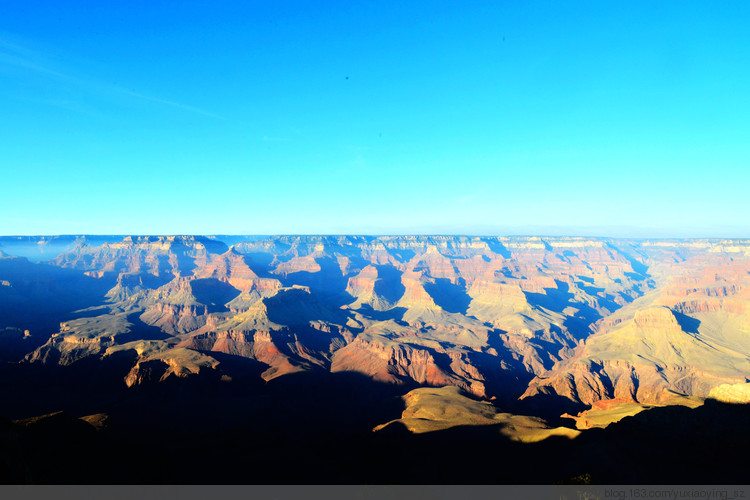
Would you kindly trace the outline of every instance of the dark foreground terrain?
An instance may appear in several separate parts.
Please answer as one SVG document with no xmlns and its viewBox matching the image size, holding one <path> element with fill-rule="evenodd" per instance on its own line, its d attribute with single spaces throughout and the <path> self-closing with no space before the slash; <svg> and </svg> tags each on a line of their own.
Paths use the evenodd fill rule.
<svg viewBox="0 0 750 500">
<path fill-rule="evenodd" d="M 0 475 L 4 483 L 73 484 L 436 484 L 733 484 L 746 482 L 750 441 L 746 431 L 750 407 L 710 401 L 695 409 L 678 406 L 656 408 L 622 420 L 603 429 L 587 429 L 574 439 L 553 436 L 535 443 L 516 442 L 501 434 L 503 425 L 463 425 L 421 434 L 410 433 L 401 423 L 373 433 L 369 424 L 389 418 L 399 411 L 387 390 L 363 380 L 328 381 L 329 392 L 303 385 L 253 392 L 251 402 L 237 403 L 241 395 L 206 386 L 197 390 L 170 384 L 151 394 L 140 394 L 122 402 L 128 408 L 107 408 L 112 416 L 102 422 L 93 416 L 82 420 L 64 412 L 13 422 L 1 421 L 2 451 Z M 357 397 L 361 391 L 369 391 L 368 398 Z"/>
</svg>

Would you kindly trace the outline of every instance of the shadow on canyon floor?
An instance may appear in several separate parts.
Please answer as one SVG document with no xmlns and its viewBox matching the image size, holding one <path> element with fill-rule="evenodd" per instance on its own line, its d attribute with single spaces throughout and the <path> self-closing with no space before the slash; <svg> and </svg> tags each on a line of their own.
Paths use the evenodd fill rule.
<svg viewBox="0 0 750 500">
<path fill-rule="evenodd" d="M 413 388 L 379 383 L 356 373 L 319 373 L 290 374 L 266 383 L 254 376 L 229 382 L 207 377 L 172 379 L 146 387 L 118 390 L 98 399 L 90 397 L 86 406 L 74 401 L 57 405 L 64 413 L 26 423 L 0 421 L 0 480 L 6 483 L 85 484 L 539 484 L 565 483 L 587 473 L 598 484 L 742 484 L 750 461 L 746 424 L 750 419 L 750 405 L 730 405 L 710 401 L 696 409 L 681 407 L 654 408 L 605 428 L 587 430 L 573 440 L 558 436 L 531 445 L 512 441 L 501 433 L 502 425 L 464 426 L 422 434 L 411 434 L 398 422 L 377 433 L 371 428 L 399 417 L 404 406 L 399 396 Z M 101 431 L 74 417 L 92 413 L 107 413 L 107 424 Z"/>
<path fill-rule="evenodd" d="M 0 286 L 0 327 L 11 326 L 30 330 L 32 349 L 45 343 L 53 333 L 59 331 L 60 323 L 79 317 L 81 309 L 95 309 L 109 304 L 106 294 L 116 283 L 116 278 L 112 276 L 94 278 L 86 275 L 81 271 L 60 268 L 46 263 L 34 264 L 22 258 L 2 258 L 0 262 L 0 278 L 10 286 Z"/>
</svg>

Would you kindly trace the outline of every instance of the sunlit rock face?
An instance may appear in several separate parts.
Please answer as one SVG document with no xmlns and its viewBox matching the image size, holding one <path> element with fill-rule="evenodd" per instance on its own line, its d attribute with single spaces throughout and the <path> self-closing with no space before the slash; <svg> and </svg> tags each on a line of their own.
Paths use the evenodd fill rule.
<svg viewBox="0 0 750 500">
<path fill-rule="evenodd" d="M 664 402 L 676 394 L 705 397 L 718 385 L 743 383 L 750 370 L 750 244 L 741 240 L 640 241 L 581 238 L 431 236 L 286 236 L 244 240 L 194 236 L 130 236 L 112 240 L 74 239 L 48 262 L 36 263 L 5 253 L 0 259 L 0 313 L 3 345 L 12 343 L 16 360 L 35 365 L 69 365 L 89 359 L 104 363 L 120 354 L 131 363 L 123 378 L 129 387 L 194 376 L 221 377 L 226 360 L 240 358 L 257 362 L 259 376 L 267 381 L 293 374 L 355 373 L 383 383 L 410 386 L 455 386 L 472 395 L 507 403 L 553 396 L 586 406 L 606 399 L 643 404 Z"/>
<path fill-rule="evenodd" d="M 745 382 L 750 369 L 750 324 L 748 318 L 750 303 L 750 266 L 746 259 L 737 259 L 708 245 L 705 251 L 673 265 L 669 274 L 662 276 L 663 284 L 599 322 L 592 333 L 569 358 L 532 380 L 523 397 L 531 397 L 541 394 L 556 394 L 588 405 L 600 400 L 617 398 L 642 403 L 657 403 L 670 399 L 674 392 L 685 395 L 705 397 L 717 393 L 715 387 L 722 387 Z"/>
<path fill-rule="evenodd" d="M 711 389 L 708 396 L 710 398 L 719 401 L 729 403 L 745 404 L 750 403 L 750 383 L 741 383 L 737 384 L 721 384 Z"/>
</svg>

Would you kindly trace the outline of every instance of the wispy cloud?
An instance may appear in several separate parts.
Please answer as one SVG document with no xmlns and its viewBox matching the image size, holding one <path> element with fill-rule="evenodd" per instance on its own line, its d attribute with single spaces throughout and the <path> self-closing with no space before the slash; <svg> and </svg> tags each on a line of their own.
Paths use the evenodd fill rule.
<svg viewBox="0 0 750 500">
<path fill-rule="evenodd" d="M 82 101 L 74 99 L 55 99 L 39 98 L 31 96 L 25 96 L 13 95 L 8 97 L 16 100 L 49 106 L 69 111 L 94 117 L 101 117 L 105 115 Z"/>
<path fill-rule="evenodd" d="M 8 40 L 7 37 L 0 36 L 0 67 L 14 68 L 32 72 L 62 82 L 72 85 L 86 92 L 101 95 L 117 95 L 182 110 L 216 119 L 224 120 L 225 118 L 219 115 L 191 105 L 133 90 L 117 85 L 109 83 L 87 75 L 78 76 L 68 69 L 61 68 L 48 56 L 41 52 L 19 43 Z M 48 100 L 50 105 L 56 105 L 54 100 Z"/>
<path fill-rule="evenodd" d="M 196 107 L 173 101 L 135 92 L 121 87 L 113 87 L 113 89 L 120 92 L 125 95 L 151 102 L 181 109 L 213 118 L 224 120 L 226 119 L 221 116 Z"/>
<path fill-rule="evenodd" d="M 463 204 L 474 203 L 486 200 L 488 192 L 487 188 L 479 188 L 469 192 L 465 192 L 457 196 L 453 199 L 454 203 L 459 204 Z"/>
<path fill-rule="evenodd" d="M 20 68 L 55 77 L 69 79 L 66 75 L 50 69 L 39 64 L 29 59 L 17 54 L 13 54 L 12 52 L 0 51 L 0 64 Z M 2 50 L 2 45 L 0 45 L 0 50 Z"/>
<path fill-rule="evenodd" d="M 78 225 L 83 224 L 79 221 L 60 220 L 40 219 L 17 218 L 13 217 L 0 217 L 0 221 L 13 223 L 28 224 L 44 224 L 67 225 Z"/>
</svg>

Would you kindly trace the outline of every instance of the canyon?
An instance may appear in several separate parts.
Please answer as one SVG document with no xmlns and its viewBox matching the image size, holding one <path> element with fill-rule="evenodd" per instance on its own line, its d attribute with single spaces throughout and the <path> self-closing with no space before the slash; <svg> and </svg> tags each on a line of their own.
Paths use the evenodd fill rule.
<svg viewBox="0 0 750 500">
<path fill-rule="evenodd" d="M 534 446 L 559 452 L 567 446 L 593 446 L 599 432 L 617 433 L 659 412 L 704 412 L 721 405 L 746 403 L 750 369 L 750 240 L 633 240 L 575 237 L 387 236 L 132 236 L 0 237 L 0 373 L 6 389 L 0 397 L 0 413 L 22 434 L 48 421 L 90 434 L 144 435 L 183 454 L 189 444 L 164 441 L 165 430 L 183 437 L 200 432 L 238 433 L 263 442 L 264 457 L 245 458 L 263 471 L 281 449 L 271 451 L 269 436 L 311 457 L 321 440 L 376 439 L 373 450 L 395 440 L 421 440 L 457 432 L 494 432 L 506 447 Z M 577 476 L 577 470 L 542 475 L 556 481 Z M 370 477 L 350 469 L 347 481 Z"/>
</svg>

